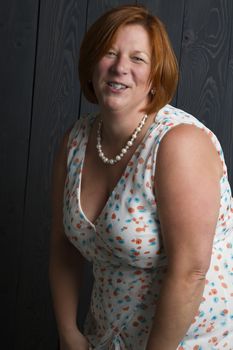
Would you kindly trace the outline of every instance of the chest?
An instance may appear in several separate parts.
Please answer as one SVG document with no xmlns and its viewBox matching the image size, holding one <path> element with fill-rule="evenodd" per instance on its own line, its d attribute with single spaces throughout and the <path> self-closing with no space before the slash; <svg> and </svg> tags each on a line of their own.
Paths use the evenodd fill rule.
<svg viewBox="0 0 233 350">
<path fill-rule="evenodd" d="M 103 170 L 101 166 L 94 166 L 94 161 L 86 157 L 81 176 L 74 185 L 77 194 L 77 188 L 80 196 L 71 196 L 67 204 L 68 211 L 65 215 L 67 222 L 67 226 L 70 226 L 70 233 L 75 245 L 82 251 L 90 258 L 104 261 L 117 254 L 116 262 L 119 263 L 119 257 L 123 259 L 126 263 L 149 268 L 154 264 L 156 260 L 161 258 L 160 251 L 160 227 L 157 215 L 157 210 L 151 177 L 151 169 L 144 164 L 136 164 L 136 157 L 126 165 L 124 170 L 123 166 L 113 169 Z M 90 222 L 94 225 L 94 229 L 90 230 Z"/>
<path fill-rule="evenodd" d="M 148 137 L 146 137 L 147 128 L 142 132 L 133 145 L 119 162 L 113 165 L 107 165 L 99 158 L 96 146 L 96 131 L 94 126 L 91 130 L 82 160 L 83 164 L 80 179 L 80 202 L 82 210 L 88 219 L 90 220 L 93 224 L 102 212 L 109 200 L 112 193 L 125 191 L 126 187 L 130 192 L 133 185 L 141 186 L 141 184 L 145 178 L 148 178 L 147 185 L 150 190 L 153 185 L 151 179 L 153 163 L 151 150 L 153 143 L 150 133 L 148 131 Z M 118 153 L 117 147 L 112 154 Z"/>
<path fill-rule="evenodd" d="M 101 213 L 105 206 L 111 194 L 121 180 L 124 176 L 130 161 L 131 156 L 132 156 L 131 152 L 124 157 L 121 161 L 113 166 L 104 164 L 98 157 L 98 155 L 93 145 L 89 144 L 86 151 L 81 177 L 80 193 L 80 198 L 82 209 L 86 216 L 90 221 L 94 223 L 97 218 Z"/>
</svg>

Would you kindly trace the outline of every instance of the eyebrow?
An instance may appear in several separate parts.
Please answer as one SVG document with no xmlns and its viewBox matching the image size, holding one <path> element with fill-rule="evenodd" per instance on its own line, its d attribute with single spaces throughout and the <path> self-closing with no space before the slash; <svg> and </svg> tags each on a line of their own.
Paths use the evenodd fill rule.
<svg viewBox="0 0 233 350">
<path fill-rule="evenodd" d="M 150 59 L 151 59 L 151 55 L 145 51 L 138 50 L 134 50 L 133 53 L 136 54 L 144 54 Z M 117 50 L 117 49 L 113 44 L 109 49 Z"/>
</svg>

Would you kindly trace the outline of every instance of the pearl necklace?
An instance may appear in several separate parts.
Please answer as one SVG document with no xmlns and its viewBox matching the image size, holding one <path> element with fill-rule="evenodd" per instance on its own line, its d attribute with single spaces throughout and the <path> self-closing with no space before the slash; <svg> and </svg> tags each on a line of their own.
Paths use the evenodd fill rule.
<svg viewBox="0 0 233 350">
<path fill-rule="evenodd" d="M 98 151 L 98 154 L 100 158 L 104 163 L 108 164 L 113 165 L 120 161 L 127 152 L 130 147 L 134 144 L 134 142 L 146 121 L 149 115 L 145 114 L 142 119 L 138 126 L 134 131 L 132 135 L 130 140 L 126 142 L 125 146 L 121 149 L 120 153 L 115 156 L 115 157 L 111 159 L 107 158 L 103 152 L 101 144 L 101 136 L 102 120 L 100 120 L 98 125 L 97 132 L 97 143 L 96 147 Z"/>
</svg>

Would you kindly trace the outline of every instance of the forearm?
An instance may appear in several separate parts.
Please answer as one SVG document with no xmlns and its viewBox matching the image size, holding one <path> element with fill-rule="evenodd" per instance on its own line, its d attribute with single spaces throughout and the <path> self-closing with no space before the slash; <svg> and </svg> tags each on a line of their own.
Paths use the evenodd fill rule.
<svg viewBox="0 0 233 350">
<path fill-rule="evenodd" d="M 80 254 L 69 242 L 66 242 L 62 245 L 51 249 L 49 269 L 49 277 L 54 309 L 58 330 L 60 337 L 64 337 L 77 328 L 76 321 L 80 284 L 81 286 L 83 267 L 83 259 Z"/>
<path fill-rule="evenodd" d="M 192 322 L 199 307 L 201 300 L 205 283 L 205 279 L 202 275 L 198 277 L 194 275 L 186 278 L 168 274 L 164 280 L 162 285 L 154 319 L 146 350 L 175 350 L 182 339 Z"/>
</svg>

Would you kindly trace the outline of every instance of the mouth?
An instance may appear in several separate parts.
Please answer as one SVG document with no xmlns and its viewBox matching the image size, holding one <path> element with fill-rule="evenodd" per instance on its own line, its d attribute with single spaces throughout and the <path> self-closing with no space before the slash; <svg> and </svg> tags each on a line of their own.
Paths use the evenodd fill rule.
<svg viewBox="0 0 233 350">
<path fill-rule="evenodd" d="M 116 90 L 124 90 L 128 88 L 129 87 L 125 84 L 118 82 L 109 81 L 108 80 L 107 85 Z"/>
</svg>

